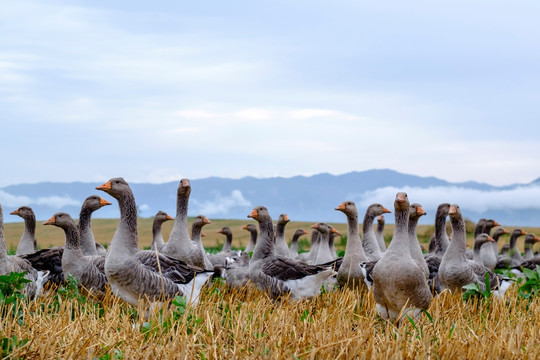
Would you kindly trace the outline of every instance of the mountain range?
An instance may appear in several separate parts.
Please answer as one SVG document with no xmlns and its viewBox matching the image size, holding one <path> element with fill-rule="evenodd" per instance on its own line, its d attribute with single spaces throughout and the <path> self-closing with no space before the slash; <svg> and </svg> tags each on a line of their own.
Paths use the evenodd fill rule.
<svg viewBox="0 0 540 360">
<path fill-rule="evenodd" d="M 422 218 L 421 223 L 433 223 L 435 210 L 440 203 L 446 202 L 459 204 L 465 216 L 474 221 L 482 217 L 492 218 L 505 225 L 524 226 L 540 226 L 540 178 L 530 183 L 498 186 L 473 181 L 454 183 L 434 177 L 424 177 L 383 169 L 375 169 L 338 175 L 323 173 L 311 176 L 280 177 L 264 178 L 247 177 L 236 179 L 213 177 L 191 180 L 192 189 L 189 206 L 189 216 L 204 214 L 210 218 L 233 219 L 245 219 L 254 206 L 265 205 L 275 219 L 282 213 L 287 213 L 292 220 L 303 221 L 345 222 L 345 215 L 333 209 L 345 200 L 355 201 L 362 221 L 363 213 L 369 204 L 377 202 L 392 210 L 396 191 L 407 191 L 410 201 L 422 204 L 428 215 Z M 104 207 L 95 213 L 93 217 L 108 218 L 119 217 L 117 202 L 106 194 L 94 189 L 101 184 L 82 182 L 61 183 L 57 182 L 38 182 L 40 183 L 12 185 L 0 188 L 0 203 L 4 209 L 5 222 L 21 221 L 18 217 L 8 215 L 11 211 L 23 205 L 32 206 L 38 219 L 46 219 L 59 210 L 77 217 L 83 200 L 89 195 L 97 194 L 112 202 L 113 206 Z M 140 217 L 152 217 L 159 209 L 167 212 L 173 217 L 175 213 L 176 193 L 179 181 L 158 184 L 142 183 L 130 183 L 136 199 Z M 393 223 L 392 213 L 385 216 L 388 223 Z"/>
</svg>

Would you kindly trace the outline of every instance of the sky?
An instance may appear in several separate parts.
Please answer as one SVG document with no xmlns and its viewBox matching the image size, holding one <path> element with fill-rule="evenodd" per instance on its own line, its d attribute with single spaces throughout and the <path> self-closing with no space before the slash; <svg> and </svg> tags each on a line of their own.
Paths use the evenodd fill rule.
<svg viewBox="0 0 540 360">
<path fill-rule="evenodd" d="M 200 2 L 156 1 L 0 1 L 0 150 L 3 156 L 0 186 L 47 181 L 92 181 L 99 183 L 120 175 L 130 182 L 161 182 L 217 176 L 230 178 L 311 175 L 325 172 L 337 174 L 383 167 L 411 174 L 436 177 L 454 182 L 474 180 L 495 185 L 528 183 L 540 177 L 538 105 L 540 101 L 540 28 L 537 23 L 540 4 L 536 1 L 436 1 L 208 1 Z"/>
</svg>

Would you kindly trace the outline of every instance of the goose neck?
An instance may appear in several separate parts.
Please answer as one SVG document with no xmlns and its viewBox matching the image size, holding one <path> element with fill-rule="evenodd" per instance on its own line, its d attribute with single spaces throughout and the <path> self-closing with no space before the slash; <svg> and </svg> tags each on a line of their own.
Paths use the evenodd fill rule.
<svg viewBox="0 0 540 360">
<path fill-rule="evenodd" d="M 264 259 L 273 255 L 274 255 L 274 229 L 273 224 L 271 220 L 260 221 L 259 225 L 260 235 L 253 252 L 252 258 L 252 262 L 258 260 Z"/>
</svg>

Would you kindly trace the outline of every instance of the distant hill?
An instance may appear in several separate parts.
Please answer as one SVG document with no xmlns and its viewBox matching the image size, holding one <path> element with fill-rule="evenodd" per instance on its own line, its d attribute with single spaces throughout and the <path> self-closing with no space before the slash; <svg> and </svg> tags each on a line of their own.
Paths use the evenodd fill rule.
<svg viewBox="0 0 540 360">
<path fill-rule="evenodd" d="M 407 191 L 411 202 L 420 202 L 428 212 L 422 223 L 433 223 L 434 209 L 442 202 L 458 203 L 467 217 L 474 221 L 481 217 L 489 217 L 508 225 L 540 226 L 540 178 L 528 184 L 518 184 L 501 187 L 475 182 L 452 183 L 435 177 L 422 177 L 384 169 L 376 169 L 359 172 L 352 172 L 340 175 L 322 174 L 307 176 L 261 178 L 247 177 L 236 179 L 213 177 L 191 180 L 192 188 L 189 210 L 189 216 L 204 214 L 211 218 L 246 219 L 253 206 L 262 205 L 268 207 L 273 217 L 277 218 L 280 213 L 286 213 L 294 220 L 310 221 L 345 222 L 345 215 L 333 209 L 344 200 L 355 201 L 360 212 L 361 222 L 366 206 L 377 201 L 392 210 L 395 193 L 402 190 Z M 4 208 L 4 217 L 6 222 L 20 221 L 19 217 L 8 215 L 11 211 L 22 205 L 32 206 L 38 219 L 48 219 L 54 212 L 65 211 L 78 218 L 81 203 L 88 195 L 97 194 L 112 201 L 114 205 L 99 210 L 93 216 L 103 218 L 118 217 L 119 213 L 116 202 L 105 193 L 95 190 L 97 183 L 74 182 L 70 183 L 43 182 L 34 184 L 20 184 L 0 188 L 0 203 Z M 136 199 L 140 216 L 151 217 L 159 210 L 163 210 L 174 216 L 175 212 L 177 181 L 159 184 L 130 183 Z M 387 214 L 387 222 L 393 223 L 393 215 Z"/>
</svg>

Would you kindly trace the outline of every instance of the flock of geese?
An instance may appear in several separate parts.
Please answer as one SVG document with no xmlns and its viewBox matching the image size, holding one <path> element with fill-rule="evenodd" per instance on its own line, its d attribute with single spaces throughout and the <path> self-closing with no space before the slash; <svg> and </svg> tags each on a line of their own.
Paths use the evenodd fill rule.
<svg viewBox="0 0 540 360">
<path fill-rule="evenodd" d="M 107 283 L 115 295 L 136 307 L 142 300 L 154 304 L 179 295 L 196 305 L 201 290 L 210 279 L 220 276 L 230 287 L 242 287 L 253 284 L 273 298 L 289 295 L 294 299 L 310 298 L 319 294 L 322 288 L 331 291 L 340 288 L 371 289 L 380 317 L 394 321 L 403 318 L 403 314 L 416 317 L 429 306 L 432 298 L 444 290 L 461 291 L 464 286 L 473 282 L 485 288 L 485 277 L 488 273 L 490 288 L 501 296 L 511 283 L 493 271 L 498 267 L 520 269 L 524 267 L 533 268 L 540 263 L 540 257 L 533 253 L 533 245 L 539 238 L 520 229 L 513 230 L 508 244 L 499 253 L 497 243 L 500 237 L 508 232 L 500 226 L 491 237 L 491 230 L 500 224 L 490 219 L 481 219 L 476 226 L 474 250 L 467 250 L 465 222 L 459 205 L 444 203 L 438 207 L 435 217 L 435 232 L 430 242 L 428 254 L 424 254 L 417 238 L 416 229 L 419 218 L 427 214 L 419 203 L 410 203 L 406 192 L 397 193 L 394 204 L 395 227 L 391 242 L 387 249 L 382 234 L 385 214 L 392 212 L 380 204 L 372 204 L 367 208 L 362 224 L 362 238 L 359 233 L 359 215 L 354 201 L 345 201 L 334 209 L 346 215 L 348 229 L 346 249 L 343 257 L 337 257 L 333 239 L 340 234 L 330 225 L 322 223 L 313 224 L 310 252 L 298 253 L 298 238 L 308 233 L 302 229 L 295 231 L 290 248 L 285 238 L 285 228 L 290 218 L 283 213 L 274 224 L 267 208 L 263 206 L 256 206 L 247 217 L 258 221 L 258 227 L 250 223 L 242 228 L 251 233 L 250 241 L 244 252 L 231 249 L 232 233 L 228 226 L 219 230 L 227 239 L 222 251 L 216 254 L 207 253 L 202 243 L 202 228 L 211 221 L 201 214 L 194 219 L 190 235 L 188 225 L 188 204 L 191 191 L 190 180 L 180 180 L 177 193 L 176 216 L 172 217 L 161 211 L 156 214 L 153 224 L 153 242 L 150 250 L 138 249 L 137 208 L 131 188 L 123 178 L 114 178 L 95 188 L 107 193 L 119 202 L 120 219 L 108 249 L 96 243 L 91 228 L 91 216 L 94 211 L 111 203 L 95 195 L 88 197 L 82 205 L 78 224 L 65 212 L 57 212 L 43 224 L 60 227 L 65 233 L 65 246 L 36 251 L 35 229 L 36 221 L 32 209 L 24 206 L 10 213 L 24 218 L 25 228 L 15 255 L 7 255 L 2 208 L 0 207 L 0 273 L 26 272 L 25 277 L 30 280 L 25 289 L 26 296 L 33 299 L 40 295 L 46 283 L 62 285 L 68 273 L 77 280 L 80 286 L 98 296 L 105 294 Z M 167 220 L 175 220 L 167 243 L 163 238 L 161 226 Z M 517 246 L 517 239 L 525 234 L 525 252 L 522 256 Z M 451 224 L 452 232 L 449 238 L 446 229 L 447 216 Z"/>
</svg>

